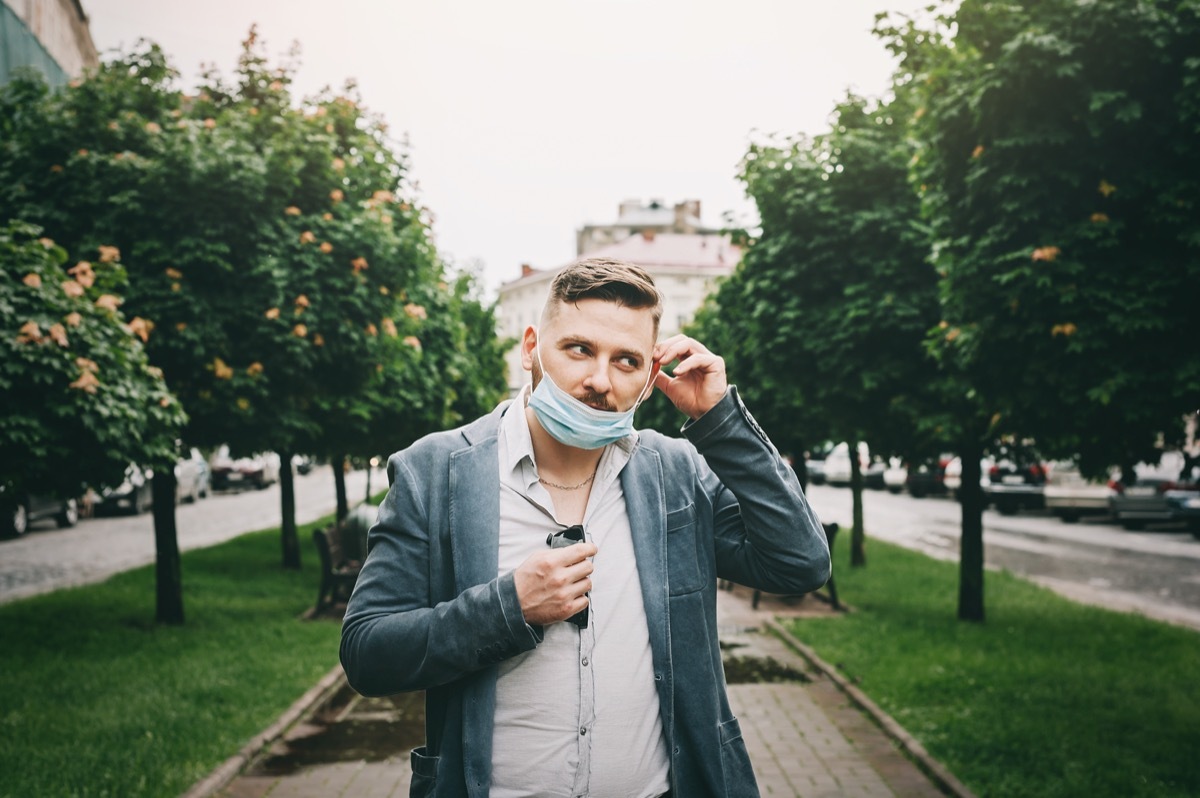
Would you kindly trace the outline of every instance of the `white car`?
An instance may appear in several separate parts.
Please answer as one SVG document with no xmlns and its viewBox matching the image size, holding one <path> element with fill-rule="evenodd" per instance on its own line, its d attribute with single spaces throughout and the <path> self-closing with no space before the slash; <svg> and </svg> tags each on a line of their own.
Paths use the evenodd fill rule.
<svg viewBox="0 0 1200 798">
<path fill-rule="evenodd" d="M 900 494 L 904 489 L 908 480 L 908 467 L 900 457 L 891 457 L 883 473 L 883 481 L 886 489 L 893 494 Z"/>
<path fill-rule="evenodd" d="M 848 452 L 848 444 L 843 442 L 836 445 L 825 458 L 824 465 L 824 477 L 827 484 L 834 485 L 849 486 L 851 477 L 851 464 Z M 860 468 L 864 476 L 871 461 L 868 445 L 864 442 L 859 442 L 858 449 Z"/>
<path fill-rule="evenodd" d="M 1049 464 L 1047 476 L 1043 491 L 1045 507 L 1065 522 L 1076 522 L 1083 514 L 1110 514 L 1110 498 L 1117 493 L 1113 487 L 1116 471 L 1106 480 L 1090 480 L 1085 478 L 1074 463 L 1069 461 L 1058 461 Z"/>
</svg>

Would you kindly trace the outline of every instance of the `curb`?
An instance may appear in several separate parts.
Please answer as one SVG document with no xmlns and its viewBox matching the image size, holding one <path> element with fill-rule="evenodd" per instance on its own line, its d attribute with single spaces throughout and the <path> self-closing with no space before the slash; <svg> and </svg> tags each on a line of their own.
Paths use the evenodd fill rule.
<svg viewBox="0 0 1200 798">
<path fill-rule="evenodd" d="M 210 798 L 229 784 L 254 760 L 295 725 L 313 714 L 337 692 L 345 682 L 344 671 L 339 663 L 289 708 L 268 728 L 254 737 L 239 751 L 182 794 L 181 798 Z"/>
<path fill-rule="evenodd" d="M 764 621 L 766 626 L 818 670 L 831 680 L 851 701 L 862 710 L 915 761 L 919 768 L 946 793 L 957 798 L 977 798 L 974 794 L 940 763 L 929 754 L 923 745 L 857 687 L 851 683 L 834 668 L 819 657 L 814 650 L 797 639 L 775 619 L 771 618 Z"/>
</svg>

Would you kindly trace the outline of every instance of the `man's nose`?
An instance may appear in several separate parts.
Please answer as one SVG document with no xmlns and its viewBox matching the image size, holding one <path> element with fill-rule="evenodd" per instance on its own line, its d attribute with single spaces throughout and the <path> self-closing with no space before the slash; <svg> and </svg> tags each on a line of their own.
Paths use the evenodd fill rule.
<svg viewBox="0 0 1200 798">
<path fill-rule="evenodd" d="M 595 393 L 602 394 L 608 393 L 611 389 L 611 382 L 608 375 L 608 364 L 605 362 L 597 361 L 584 380 L 584 387 Z"/>
</svg>

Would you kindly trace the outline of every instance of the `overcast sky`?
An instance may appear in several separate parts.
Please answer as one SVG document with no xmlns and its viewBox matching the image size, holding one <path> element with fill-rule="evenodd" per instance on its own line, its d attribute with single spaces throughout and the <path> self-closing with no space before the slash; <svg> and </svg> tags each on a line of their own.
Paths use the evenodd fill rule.
<svg viewBox="0 0 1200 798">
<path fill-rule="evenodd" d="M 385 117 L 396 140 L 408 135 L 413 179 L 419 181 L 421 201 L 434 213 L 438 248 L 456 265 L 480 262 L 489 292 L 518 275 L 522 262 L 546 269 L 573 259 L 576 227 L 613 221 L 623 199 L 701 200 L 704 220 L 716 225 L 728 210 L 745 219 L 754 215 L 735 173 L 753 132 L 817 133 L 824 129 L 832 107 L 848 88 L 873 97 L 885 91 L 892 66 L 890 56 L 870 33 L 876 11 L 915 11 L 929 0 L 428 0 L 342 0 L 336 3 L 289 0 L 82 0 L 98 49 L 129 48 L 143 36 L 160 44 L 191 87 L 202 63 L 214 63 L 227 75 L 235 65 L 241 42 L 254 22 L 274 61 L 298 42 L 302 56 L 295 89 L 300 96 L 356 79 L 367 107 Z"/>
</svg>

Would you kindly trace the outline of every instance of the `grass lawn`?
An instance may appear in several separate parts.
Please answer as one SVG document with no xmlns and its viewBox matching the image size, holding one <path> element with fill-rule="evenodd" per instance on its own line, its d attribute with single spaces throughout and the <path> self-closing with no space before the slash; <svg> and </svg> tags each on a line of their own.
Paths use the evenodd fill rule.
<svg viewBox="0 0 1200 798">
<path fill-rule="evenodd" d="M 866 568 L 849 568 L 848 534 L 839 536 L 834 556 L 839 597 L 857 610 L 845 617 L 789 621 L 794 633 L 853 681 L 926 746 L 929 751 L 980 796 L 1200 796 L 1200 633 L 1132 616 L 1080 605 L 1007 573 L 987 572 L 984 625 L 956 621 L 957 566 L 870 538 Z"/>
<path fill-rule="evenodd" d="M 0 605 L 0 796 L 110 796 L 114 798 L 178 795 L 265 728 L 337 663 L 338 623 L 299 621 L 298 616 L 315 602 L 319 566 L 310 531 L 325 520 L 299 528 L 305 568 L 300 573 L 282 570 L 278 529 L 249 534 L 215 547 L 183 553 L 185 626 L 155 626 L 153 565 L 118 575 L 102 583 Z"/>
</svg>

